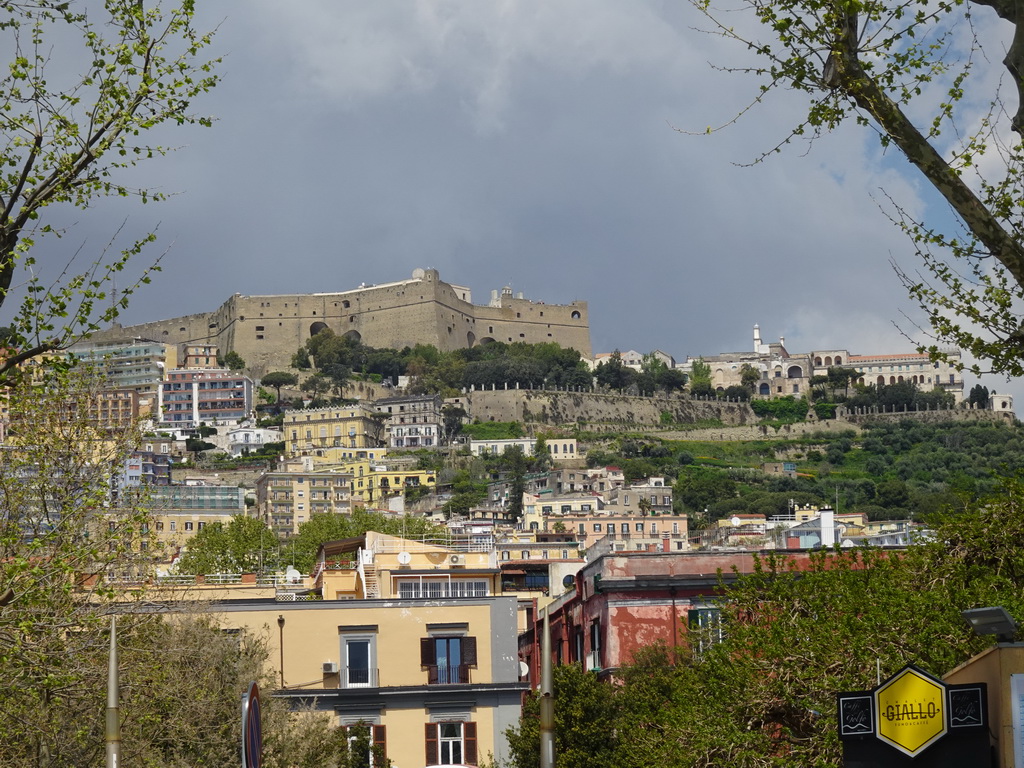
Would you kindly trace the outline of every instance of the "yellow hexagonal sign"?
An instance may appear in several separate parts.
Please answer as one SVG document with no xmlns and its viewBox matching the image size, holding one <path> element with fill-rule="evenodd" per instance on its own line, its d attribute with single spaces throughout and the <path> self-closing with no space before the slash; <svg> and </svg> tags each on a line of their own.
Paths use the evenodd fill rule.
<svg viewBox="0 0 1024 768">
<path fill-rule="evenodd" d="M 874 694 L 878 738 L 911 757 L 915 756 L 946 734 L 948 727 L 945 688 L 941 682 L 912 667 L 907 667 L 879 687 Z"/>
</svg>

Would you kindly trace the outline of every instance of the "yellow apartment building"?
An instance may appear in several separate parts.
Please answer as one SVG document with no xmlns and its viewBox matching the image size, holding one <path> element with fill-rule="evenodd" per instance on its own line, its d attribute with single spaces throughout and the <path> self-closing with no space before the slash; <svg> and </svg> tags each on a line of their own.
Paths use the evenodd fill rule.
<svg viewBox="0 0 1024 768">
<path fill-rule="evenodd" d="M 383 446 L 383 419 L 374 408 L 362 404 L 284 411 L 282 430 L 290 456 L 324 456 L 324 451 L 332 448 L 363 449 Z"/>
<path fill-rule="evenodd" d="M 432 489 L 436 487 L 436 477 L 434 472 L 412 468 L 404 469 L 369 461 L 358 461 L 345 464 L 346 470 L 351 473 L 351 497 L 353 506 L 377 507 L 386 505 L 387 499 L 402 495 L 406 488 L 424 487 Z"/>
<path fill-rule="evenodd" d="M 256 480 L 256 507 L 259 515 L 278 536 L 287 537 L 298 533 L 299 526 L 314 514 L 350 514 L 352 510 L 351 488 L 352 474 L 349 470 L 331 469 L 314 469 L 312 461 L 307 459 L 285 461 L 278 470 L 265 473 Z"/>
<path fill-rule="evenodd" d="M 289 700 L 296 709 L 311 707 L 333 713 L 339 726 L 371 729 L 372 741 L 383 746 L 388 758 L 401 768 L 441 764 L 476 764 L 491 757 L 500 763 L 510 757 L 504 731 L 518 721 L 522 697 L 529 684 L 521 681 L 517 647 L 517 598 L 500 594 L 499 572 L 493 551 L 473 551 L 368 532 L 363 536 L 322 546 L 310 591 L 324 599 L 309 600 L 299 591 L 289 600 L 252 597 L 215 604 L 210 608 L 224 628 L 262 635 L 270 644 L 269 664 L 281 687 L 271 695 Z"/>
</svg>

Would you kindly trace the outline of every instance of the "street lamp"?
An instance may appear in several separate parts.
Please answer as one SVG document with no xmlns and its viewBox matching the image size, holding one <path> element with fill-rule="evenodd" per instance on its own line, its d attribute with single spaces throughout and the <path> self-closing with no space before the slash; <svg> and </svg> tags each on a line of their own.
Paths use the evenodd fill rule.
<svg viewBox="0 0 1024 768">
<path fill-rule="evenodd" d="M 974 632 L 979 636 L 992 635 L 996 637 L 997 642 L 1006 643 L 1013 642 L 1019 625 L 1009 614 L 1006 609 L 1000 606 L 984 607 L 966 610 L 962 612 L 962 616 L 971 626 Z"/>
<path fill-rule="evenodd" d="M 277 621 L 279 629 L 280 662 L 280 672 L 281 688 L 285 688 L 284 677 L 284 671 L 283 667 L 284 663 L 283 634 L 285 623 L 285 619 L 283 615 L 279 615 Z"/>
</svg>

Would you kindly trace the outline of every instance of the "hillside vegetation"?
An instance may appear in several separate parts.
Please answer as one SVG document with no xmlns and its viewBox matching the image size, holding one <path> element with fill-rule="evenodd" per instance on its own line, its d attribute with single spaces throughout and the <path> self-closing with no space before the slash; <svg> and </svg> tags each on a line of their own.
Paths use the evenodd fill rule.
<svg viewBox="0 0 1024 768">
<path fill-rule="evenodd" d="M 1024 468 L 1024 429 L 1019 425 L 953 422 L 934 424 L 907 419 L 898 422 L 868 424 L 859 438 L 855 433 L 821 433 L 794 440 L 731 442 L 668 441 L 640 435 L 590 436 L 589 466 L 619 465 L 629 480 L 655 474 L 673 479 L 678 509 L 711 521 L 739 512 L 771 514 L 783 514 L 792 502 L 803 504 L 838 504 L 839 511 L 863 511 L 873 519 L 916 517 L 944 509 L 957 509 L 993 490 L 999 477 L 1017 474 Z M 761 467 L 765 462 L 795 463 L 797 477 L 768 476 Z"/>
</svg>

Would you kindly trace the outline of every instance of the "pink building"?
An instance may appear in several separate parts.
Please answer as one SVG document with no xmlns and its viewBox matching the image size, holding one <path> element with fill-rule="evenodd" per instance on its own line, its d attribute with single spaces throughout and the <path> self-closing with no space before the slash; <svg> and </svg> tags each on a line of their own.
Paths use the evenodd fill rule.
<svg viewBox="0 0 1024 768">
<path fill-rule="evenodd" d="M 160 422 L 174 426 L 192 427 L 205 423 L 235 421 L 249 417 L 253 407 L 253 381 L 240 374 L 223 369 L 177 369 L 168 372 L 167 377 L 160 385 L 158 390 Z"/>
</svg>

